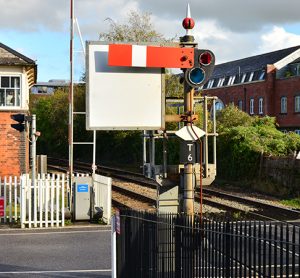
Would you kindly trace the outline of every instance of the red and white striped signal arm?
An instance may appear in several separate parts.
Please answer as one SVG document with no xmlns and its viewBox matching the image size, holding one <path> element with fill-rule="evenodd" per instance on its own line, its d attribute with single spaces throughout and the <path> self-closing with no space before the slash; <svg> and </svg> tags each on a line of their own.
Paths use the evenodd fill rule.
<svg viewBox="0 0 300 278">
<path fill-rule="evenodd" d="M 165 47 L 159 46 L 134 45 L 126 44 L 110 44 L 108 54 L 108 65 L 111 66 L 138 67 L 168 68 L 192 68 L 194 65 L 194 48 Z"/>
</svg>

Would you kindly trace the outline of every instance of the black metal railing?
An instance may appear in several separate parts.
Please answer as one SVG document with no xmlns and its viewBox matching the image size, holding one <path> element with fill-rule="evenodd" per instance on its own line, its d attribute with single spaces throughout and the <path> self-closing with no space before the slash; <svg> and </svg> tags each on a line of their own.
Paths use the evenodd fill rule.
<svg viewBox="0 0 300 278">
<path fill-rule="evenodd" d="M 218 221 L 207 219 L 200 220 L 199 215 L 191 216 L 172 214 L 159 215 L 142 212 L 123 210 L 120 215 L 120 232 L 117 236 L 117 265 L 118 277 L 125 278 L 141 277 L 146 278 L 150 277 L 173 278 L 210 277 L 299 277 L 300 251 L 300 227 L 286 223 L 254 221 Z"/>
</svg>

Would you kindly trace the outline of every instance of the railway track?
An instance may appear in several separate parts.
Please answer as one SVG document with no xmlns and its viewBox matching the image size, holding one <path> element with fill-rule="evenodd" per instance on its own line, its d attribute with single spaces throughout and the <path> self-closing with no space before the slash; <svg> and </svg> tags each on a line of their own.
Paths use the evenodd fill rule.
<svg viewBox="0 0 300 278">
<path fill-rule="evenodd" d="M 113 168 L 105 166 L 97 167 L 96 173 L 114 178 L 113 179 L 112 188 L 112 203 L 114 207 L 122 208 L 128 208 L 140 210 L 145 210 L 150 211 L 155 209 L 156 205 L 156 193 L 157 185 L 154 181 L 143 176 L 142 174 L 130 172 L 125 170 Z M 68 160 L 62 159 L 48 158 L 48 167 L 56 171 L 68 171 Z M 87 173 L 91 174 L 92 170 L 90 164 L 82 162 L 74 161 L 74 172 L 81 173 Z M 148 196 L 152 194 L 152 197 Z"/>
<path fill-rule="evenodd" d="M 234 212 L 240 212 L 251 217 L 251 218 L 263 220 L 268 220 L 289 221 L 300 220 L 300 211 L 273 205 L 264 203 L 261 201 L 239 196 L 226 193 L 213 189 L 207 188 L 203 188 L 203 202 L 212 206 L 218 207 L 223 210 L 228 210 Z M 225 200 L 232 204 L 224 204 Z M 196 200 L 200 201 L 200 198 L 196 196 Z"/>
<path fill-rule="evenodd" d="M 156 204 L 156 195 L 157 183 L 139 173 L 135 173 L 128 171 L 105 166 L 98 166 L 96 172 L 96 173 L 114 178 L 113 183 L 113 204 L 118 207 L 124 207 L 138 209 L 153 210 Z M 237 213 L 237 215 L 244 215 L 245 217 L 260 220 L 291 221 L 300 219 L 300 213 L 299 211 L 264 203 L 260 201 L 226 193 L 213 189 L 207 188 L 203 188 L 203 204 L 231 213 Z M 48 158 L 48 167 L 56 170 L 63 169 L 67 172 L 67 160 L 61 159 Z M 92 173 L 91 165 L 83 162 L 75 161 L 74 164 L 74 171 L 77 171 L 81 173 Z M 195 201 L 200 203 L 199 192 L 196 192 Z M 142 189 L 152 190 L 152 193 L 143 191 Z"/>
</svg>

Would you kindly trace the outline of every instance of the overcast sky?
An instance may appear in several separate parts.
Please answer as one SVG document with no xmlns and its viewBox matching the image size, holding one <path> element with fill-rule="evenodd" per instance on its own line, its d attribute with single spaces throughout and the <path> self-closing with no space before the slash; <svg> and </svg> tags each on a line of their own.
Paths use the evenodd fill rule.
<svg viewBox="0 0 300 278">
<path fill-rule="evenodd" d="M 182 20 L 185 16 L 187 2 L 190 3 L 192 16 L 196 23 L 193 33 L 201 48 L 211 49 L 215 54 L 217 63 L 224 62 L 267 52 L 300 44 L 300 0 L 192 0 L 188 1 L 176 0 L 75 0 L 75 15 L 78 20 L 82 35 L 84 40 L 97 40 L 99 32 L 108 31 L 108 22 L 104 20 L 109 17 L 117 22 L 124 23 L 124 19 L 130 10 L 151 12 L 153 23 L 157 31 L 168 37 L 181 36 L 185 33 L 181 25 Z M 25 55 L 37 61 L 38 67 L 38 81 L 47 81 L 51 79 L 69 79 L 69 21 L 70 13 L 69 8 L 70 0 L 0 0 L 0 41 Z M 75 75 L 77 80 L 84 71 L 82 53 L 76 53 L 76 66 Z M 75 51 L 82 51 L 80 41 L 76 38 Z"/>
</svg>

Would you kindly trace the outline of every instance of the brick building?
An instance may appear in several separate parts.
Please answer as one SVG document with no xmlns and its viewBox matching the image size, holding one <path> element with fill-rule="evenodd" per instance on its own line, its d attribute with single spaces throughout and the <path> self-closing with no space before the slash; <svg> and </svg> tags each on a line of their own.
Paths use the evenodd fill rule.
<svg viewBox="0 0 300 278">
<path fill-rule="evenodd" d="M 29 108 L 29 91 L 31 86 L 36 82 L 37 70 L 36 63 L 32 60 L 5 45 L 0 42 L 0 135 L 0 177 L 14 175 L 19 175 L 28 172 L 29 168 L 29 143 L 25 131 L 21 132 L 13 128 L 12 125 L 17 123 L 11 118 L 11 114 L 28 114 Z"/>
<path fill-rule="evenodd" d="M 293 131 L 300 134 L 300 46 L 296 46 L 264 54 L 216 65 L 212 77 L 203 87 L 204 94 L 216 96 L 219 98 L 218 107 L 220 109 L 224 106 L 232 103 L 244 111 L 251 115 L 268 115 L 276 118 L 280 130 L 285 131 Z"/>
</svg>

